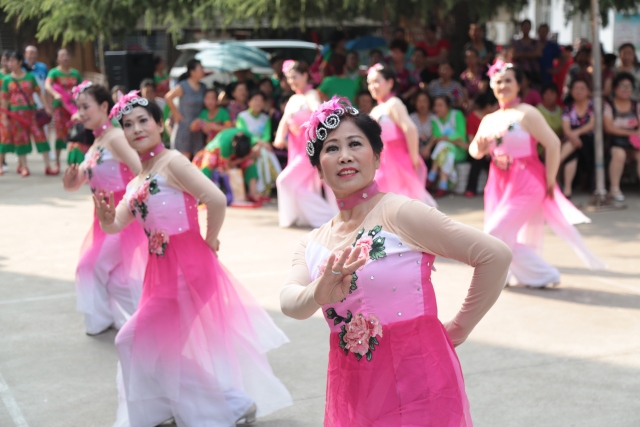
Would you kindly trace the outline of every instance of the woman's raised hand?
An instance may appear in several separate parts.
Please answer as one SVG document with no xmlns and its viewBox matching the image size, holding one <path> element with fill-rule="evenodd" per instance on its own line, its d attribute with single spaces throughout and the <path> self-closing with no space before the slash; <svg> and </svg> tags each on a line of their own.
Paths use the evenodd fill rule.
<svg viewBox="0 0 640 427">
<path fill-rule="evenodd" d="M 105 194 L 93 195 L 93 198 L 97 216 L 101 224 L 106 225 L 110 225 L 115 222 L 115 218 L 116 210 L 114 198 L 114 193 L 110 191 L 108 201 L 105 201 Z"/>
<path fill-rule="evenodd" d="M 314 299 L 317 304 L 324 305 L 334 303 L 341 301 L 349 294 L 352 278 L 352 274 L 366 263 L 367 258 L 360 258 L 361 247 L 354 248 L 348 247 L 336 260 L 336 255 L 332 253 L 328 258 L 326 267 L 314 291 Z"/>
</svg>

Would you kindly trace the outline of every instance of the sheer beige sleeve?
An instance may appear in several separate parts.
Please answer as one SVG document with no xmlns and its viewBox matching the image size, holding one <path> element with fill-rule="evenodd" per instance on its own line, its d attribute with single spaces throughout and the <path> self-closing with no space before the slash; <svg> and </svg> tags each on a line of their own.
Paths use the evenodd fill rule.
<svg viewBox="0 0 640 427">
<path fill-rule="evenodd" d="M 316 303 L 314 299 L 314 292 L 317 281 L 311 282 L 305 256 L 305 252 L 308 239 L 308 234 L 301 239 L 301 240 L 294 253 L 292 268 L 285 285 L 282 290 L 280 295 L 281 309 L 284 314 L 290 317 L 301 320 L 311 317 L 321 306 Z"/>
<path fill-rule="evenodd" d="M 415 200 L 400 203 L 399 209 L 387 209 L 386 212 L 397 213 L 397 217 L 389 219 L 400 238 L 413 249 L 456 260 L 474 267 L 474 272 L 470 287 L 462 307 L 453 319 L 444 324 L 455 346 L 461 344 L 497 300 L 504 286 L 512 256 L 509 248 L 501 241 L 485 233 L 453 220 L 435 209 Z"/>
<path fill-rule="evenodd" d="M 207 243 L 212 249 L 216 249 L 216 243 L 218 235 L 225 217 L 226 205 L 226 197 L 216 185 L 199 170 L 184 156 L 176 152 L 167 154 L 174 157 L 169 159 L 166 167 L 161 172 L 167 180 L 167 183 L 191 195 L 202 203 L 206 205 L 207 209 L 207 231 L 205 239 Z"/>
<path fill-rule="evenodd" d="M 114 135 L 110 135 L 109 144 L 109 148 L 115 159 L 127 165 L 134 176 L 139 174 L 141 172 L 142 168 L 141 162 L 139 156 L 133 148 L 128 143 L 123 131 L 120 129 L 114 129 L 111 131 Z"/>
</svg>

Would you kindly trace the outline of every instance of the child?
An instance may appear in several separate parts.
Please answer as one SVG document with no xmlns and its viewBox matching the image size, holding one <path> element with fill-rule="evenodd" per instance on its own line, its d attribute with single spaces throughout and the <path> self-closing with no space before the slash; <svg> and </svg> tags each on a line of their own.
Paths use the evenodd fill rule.
<svg viewBox="0 0 640 427">
<path fill-rule="evenodd" d="M 202 131 L 206 135 L 207 141 L 211 141 L 216 135 L 216 134 L 225 129 L 231 127 L 231 120 L 228 112 L 225 108 L 218 105 L 218 93 L 216 89 L 208 89 L 205 93 L 204 100 L 205 110 L 203 110 L 196 120 L 192 122 L 190 127 L 192 132 Z"/>
<path fill-rule="evenodd" d="M 236 125 L 237 128 L 250 135 L 253 148 L 256 158 L 256 164 L 258 171 L 257 191 L 262 194 L 263 200 L 268 200 L 275 183 L 276 178 L 282 170 L 279 162 L 273 151 L 271 144 L 272 129 L 271 126 L 271 120 L 267 114 L 263 112 L 267 98 L 263 92 L 255 91 L 250 94 L 248 101 L 249 108 L 238 115 Z"/>
</svg>

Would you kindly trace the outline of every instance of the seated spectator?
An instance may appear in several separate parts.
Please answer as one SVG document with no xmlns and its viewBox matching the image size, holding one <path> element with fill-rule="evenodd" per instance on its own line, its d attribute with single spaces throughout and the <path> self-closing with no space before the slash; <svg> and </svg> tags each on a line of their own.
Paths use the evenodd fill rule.
<svg viewBox="0 0 640 427">
<path fill-rule="evenodd" d="M 465 109 L 467 100 L 467 96 L 466 91 L 459 82 L 453 80 L 453 67 L 452 63 L 445 61 L 439 68 L 439 78 L 431 82 L 429 86 L 429 95 L 434 99 L 440 96 L 446 96 L 450 99 L 450 103 L 454 108 Z"/>
<path fill-rule="evenodd" d="M 610 98 L 612 91 L 612 83 L 614 78 L 616 74 L 615 65 L 618 57 L 614 54 L 605 54 L 601 46 L 602 54 L 602 73 L 601 78 L 602 98 Z"/>
<path fill-rule="evenodd" d="M 334 75 L 324 78 L 318 88 L 318 91 L 322 100 L 326 101 L 335 95 L 348 98 L 353 103 L 355 97 L 359 90 L 358 83 L 350 78 L 346 74 L 346 57 L 340 54 L 334 53 L 329 62 L 334 73 Z"/>
<path fill-rule="evenodd" d="M 496 47 L 494 43 L 485 38 L 484 30 L 482 25 L 478 23 L 471 23 L 469 27 L 469 33 L 470 41 L 464 45 L 463 50 L 466 53 L 469 49 L 473 49 L 476 52 L 478 60 L 478 64 L 483 67 L 494 63 L 496 52 Z"/>
<path fill-rule="evenodd" d="M 416 81 L 411 69 L 412 64 L 406 60 L 406 55 L 408 48 L 408 43 L 404 40 L 397 39 L 392 41 L 390 45 L 390 56 L 386 62 L 396 75 L 396 91 L 398 97 L 407 105 L 418 89 L 418 81 Z"/>
<path fill-rule="evenodd" d="M 282 171 L 278 159 L 274 153 L 271 144 L 272 130 L 271 119 L 264 111 L 267 98 L 265 94 L 259 91 L 255 91 L 250 94 L 248 102 L 248 109 L 240 113 L 237 118 L 236 127 L 246 134 L 250 136 L 252 149 L 257 170 L 257 179 L 255 187 L 256 192 L 261 194 L 262 198 L 268 200 L 272 190 L 275 186 L 275 182 L 278 175 Z M 254 201 L 263 201 L 261 200 L 251 200 Z"/>
<path fill-rule="evenodd" d="M 258 81 L 257 90 L 265 94 L 266 98 L 265 108 L 264 110 L 271 118 L 275 110 L 274 106 L 277 99 L 274 92 L 274 88 L 272 80 L 269 78 L 263 78 Z"/>
<path fill-rule="evenodd" d="M 421 47 L 416 47 L 413 52 L 412 57 L 413 71 L 414 75 L 414 79 L 418 84 L 420 89 L 423 89 L 428 86 L 431 80 L 428 80 L 431 76 L 426 66 L 426 53 Z"/>
<path fill-rule="evenodd" d="M 227 128 L 231 127 L 231 120 L 229 114 L 225 108 L 218 105 L 218 92 L 214 89 L 207 89 L 204 96 L 204 104 L 205 108 L 199 115 L 190 125 L 190 132 L 200 132 L 205 133 L 206 141 L 210 141 L 221 131 Z"/>
<path fill-rule="evenodd" d="M 496 111 L 498 108 L 498 102 L 493 92 L 489 90 L 478 95 L 474 102 L 474 109 L 466 116 L 466 129 L 467 141 L 472 141 L 479 128 L 481 121 L 486 115 Z M 488 155 L 479 160 L 469 156 L 471 165 L 466 190 L 464 194 L 466 198 L 471 198 L 475 196 L 478 188 L 478 181 L 480 173 L 483 169 L 488 171 L 490 164 L 490 156 Z"/>
<path fill-rule="evenodd" d="M 460 78 L 467 92 L 468 97 L 472 99 L 478 95 L 479 91 L 479 85 L 483 75 L 486 71 L 479 63 L 477 51 L 473 48 L 467 48 L 465 51 L 465 60 L 466 68 L 460 76 Z"/>
<path fill-rule="evenodd" d="M 534 83 L 539 83 L 540 79 L 540 71 L 538 61 L 541 55 L 541 53 L 538 47 L 537 41 L 529 36 L 532 25 L 530 19 L 524 19 L 520 25 L 521 33 L 519 37 L 514 39 L 511 44 L 513 48 L 513 63 L 519 67 L 524 72 L 529 72 Z"/>
<path fill-rule="evenodd" d="M 561 162 L 564 174 L 563 190 L 564 196 L 571 199 L 573 182 L 578 166 L 579 158 L 590 177 L 590 188 L 594 188 L 594 173 L 595 169 L 594 158 L 594 118 L 593 103 L 590 89 L 586 80 L 577 77 L 571 84 L 569 101 L 562 114 L 562 122 L 563 132 L 566 139 L 561 148 Z"/>
<path fill-rule="evenodd" d="M 520 95 L 523 102 L 535 107 L 542 102 L 541 94 L 535 89 L 531 87 L 532 82 L 531 77 L 531 73 L 527 72 L 523 72 Z"/>
<path fill-rule="evenodd" d="M 346 58 L 346 76 L 354 81 L 359 91 L 364 89 L 366 85 L 366 80 L 364 76 L 366 76 L 366 71 L 360 69 L 360 62 L 358 53 L 355 51 L 348 51 Z"/>
<path fill-rule="evenodd" d="M 416 47 L 422 48 L 427 54 L 426 64 L 427 69 L 430 74 L 428 81 L 438 78 L 438 71 L 440 65 L 447 61 L 450 48 L 450 44 L 447 40 L 438 38 L 437 33 L 438 28 L 435 24 L 426 25 L 424 32 L 424 41 L 417 44 Z"/>
<path fill-rule="evenodd" d="M 249 93 L 247 84 L 243 82 L 233 82 L 227 86 L 222 96 L 224 99 L 227 95 L 229 98 L 226 108 L 229 114 L 232 125 L 235 126 L 236 119 L 240 112 L 244 111 L 248 108 L 248 104 L 247 104 Z M 224 103 L 222 103 L 223 107 Z"/>
<path fill-rule="evenodd" d="M 372 49 L 369 53 L 369 60 L 368 67 L 371 67 L 377 64 L 383 63 L 384 61 L 384 56 L 381 50 L 377 49 Z"/>
<path fill-rule="evenodd" d="M 361 113 L 366 114 L 370 114 L 374 106 L 374 100 L 371 94 L 368 90 L 364 90 L 366 91 L 362 91 L 357 95 L 355 104 Z"/>
<path fill-rule="evenodd" d="M 538 27 L 538 34 L 537 49 L 539 53 L 538 62 L 538 66 L 542 84 L 548 83 L 552 81 L 553 61 L 562 56 L 562 51 L 559 45 L 554 41 L 548 39 L 549 29 L 548 24 L 544 23 Z"/>
<path fill-rule="evenodd" d="M 610 192 L 613 199 L 617 201 L 624 201 L 625 197 L 620 189 L 620 183 L 628 153 L 636 157 L 638 172 L 640 177 L 640 141 L 639 128 L 640 118 L 638 108 L 638 103 L 631 99 L 635 83 L 633 75 L 626 73 L 618 73 L 613 82 L 613 100 L 604 107 L 604 130 L 609 136 L 611 148 L 611 158 L 609 166 Z"/>
<path fill-rule="evenodd" d="M 569 68 L 564 83 L 562 94 L 563 98 L 566 98 L 569 94 L 569 88 L 572 81 L 579 77 L 585 80 L 589 83 L 589 87 L 593 87 L 593 79 L 590 71 L 591 59 L 591 46 L 581 46 L 574 56 L 573 63 Z"/>
<path fill-rule="evenodd" d="M 432 142 L 433 137 L 432 124 L 431 99 L 428 93 L 424 91 L 418 91 L 412 100 L 415 112 L 411 113 L 410 117 L 418 130 L 420 154 L 426 161 L 429 157 L 434 144 Z"/>
<path fill-rule="evenodd" d="M 541 95 L 542 101 L 537 107 L 551 128 L 561 140 L 563 139 L 562 110 L 557 104 L 557 99 L 559 95 L 557 87 L 554 83 L 550 82 L 543 86 Z"/>
<path fill-rule="evenodd" d="M 620 60 L 620 64 L 616 70 L 618 73 L 625 72 L 634 76 L 635 90 L 632 99 L 636 101 L 640 101 L 640 66 L 636 53 L 635 46 L 631 43 L 625 43 L 619 46 L 618 52 Z"/>
<path fill-rule="evenodd" d="M 465 118 L 461 111 L 451 108 L 450 98 L 445 95 L 434 96 L 433 110 L 435 114 L 432 119 L 433 136 L 435 140 L 435 147 L 432 152 L 431 157 L 433 163 L 428 175 L 428 183 L 436 183 L 439 179 L 438 188 L 434 196 L 441 197 L 447 194 L 450 187 L 457 182 L 455 164 L 467 160 L 467 151 L 469 146 L 467 142 Z"/>
</svg>

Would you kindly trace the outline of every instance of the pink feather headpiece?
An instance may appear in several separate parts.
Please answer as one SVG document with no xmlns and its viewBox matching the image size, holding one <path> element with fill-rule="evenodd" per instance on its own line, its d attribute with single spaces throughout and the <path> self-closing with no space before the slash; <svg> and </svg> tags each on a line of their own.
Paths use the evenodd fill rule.
<svg viewBox="0 0 640 427">
<path fill-rule="evenodd" d="M 120 120 L 122 116 L 131 113 L 135 104 L 142 106 L 148 105 L 149 101 L 146 99 L 139 96 L 140 90 L 134 90 L 125 95 L 120 96 L 118 100 L 112 109 L 109 115 L 109 119 L 116 118 L 116 120 Z"/>
<path fill-rule="evenodd" d="M 371 74 L 371 73 L 379 71 L 383 69 L 384 67 L 384 65 L 380 63 L 377 63 L 370 67 L 367 71 L 367 75 Z"/>
<path fill-rule="evenodd" d="M 74 100 L 77 100 L 80 94 L 93 85 L 94 84 L 90 81 L 86 80 L 75 86 L 72 89 L 72 95 Z"/>
<path fill-rule="evenodd" d="M 283 62 L 282 71 L 282 72 L 286 74 L 287 73 L 295 66 L 296 61 L 292 60 L 286 60 Z"/>
<path fill-rule="evenodd" d="M 494 77 L 496 78 L 503 75 L 509 69 L 513 68 L 513 63 L 505 63 L 502 59 L 498 58 L 494 62 L 494 63 L 489 69 L 487 74 L 490 78 L 490 84 L 492 88 L 494 84 Z"/>
<path fill-rule="evenodd" d="M 354 116 L 359 114 L 358 110 L 352 106 L 350 102 L 347 98 L 334 96 L 332 99 L 319 105 L 317 109 L 312 114 L 309 120 L 302 125 L 300 129 L 305 129 L 305 135 L 307 139 L 306 150 L 308 155 L 311 157 L 315 154 L 315 143 L 319 141 L 322 142 L 327 138 L 329 131 L 338 127 L 340 123 L 340 119 L 345 113 Z"/>
</svg>

